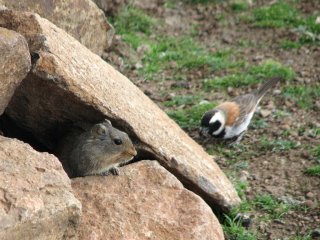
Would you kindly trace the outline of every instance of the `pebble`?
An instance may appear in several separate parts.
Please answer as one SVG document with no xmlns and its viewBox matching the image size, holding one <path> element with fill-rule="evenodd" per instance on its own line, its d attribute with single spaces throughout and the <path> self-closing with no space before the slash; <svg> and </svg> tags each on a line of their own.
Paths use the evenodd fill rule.
<svg viewBox="0 0 320 240">
<path fill-rule="evenodd" d="M 283 130 L 289 130 L 290 129 L 290 125 L 288 124 L 284 124 L 279 127 Z"/>
<path fill-rule="evenodd" d="M 146 44 L 144 44 L 140 45 L 137 49 L 137 53 L 141 55 L 146 54 L 144 53 L 149 52 L 151 48 L 150 47 L 150 46 Z"/>
<path fill-rule="evenodd" d="M 295 199 L 291 196 L 282 196 L 278 198 L 280 199 L 279 200 L 285 204 L 295 205 L 299 205 L 302 204 L 302 201 L 297 200 Z"/>
<path fill-rule="evenodd" d="M 259 61 L 263 59 L 265 57 L 262 55 L 257 55 L 252 59 L 255 61 Z"/>
<path fill-rule="evenodd" d="M 272 111 L 264 109 L 263 108 L 260 112 L 260 115 L 264 118 L 269 116 L 270 114 L 271 116 Z"/>
<path fill-rule="evenodd" d="M 232 94 L 234 89 L 233 88 L 229 86 L 227 89 L 227 91 L 230 95 L 231 92 Z"/>
<path fill-rule="evenodd" d="M 311 199 L 315 198 L 314 197 L 314 193 L 310 192 L 306 193 L 306 198 Z"/>
<path fill-rule="evenodd" d="M 312 200 L 307 200 L 303 203 L 309 208 L 314 208 L 314 204 L 315 205 Z"/>
<path fill-rule="evenodd" d="M 153 92 L 150 90 L 144 90 L 144 95 L 145 93 L 148 97 L 149 96 L 153 95 Z"/>
<path fill-rule="evenodd" d="M 242 170 L 240 173 L 239 180 L 242 181 L 247 181 L 250 175 L 248 171 Z"/>
<path fill-rule="evenodd" d="M 280 89 L 276 89 L 272 92 L 276 95 L 280 95 L 281 94 L 281 90 Z"/>
<path fill-rule="evenodd" d="M 187 89 L 190 89 L 192 87 L 192 83 L 184 81 L 181 81 L 171 84 L 171 87 L 179 87 Z"/>
<path fill-rule="evenodd" d="M 285 222 L 284 221 L 279 219 L 275 219 L 274 222 L 275 223 L 283 225 L 285 225 Z"/>
<path fill-rule="evenodd" d="M 143 68 L 143 66 L 141 62 L 138 62 L 134 65 L 135 69 L 139 69 Z"/>
</svg>

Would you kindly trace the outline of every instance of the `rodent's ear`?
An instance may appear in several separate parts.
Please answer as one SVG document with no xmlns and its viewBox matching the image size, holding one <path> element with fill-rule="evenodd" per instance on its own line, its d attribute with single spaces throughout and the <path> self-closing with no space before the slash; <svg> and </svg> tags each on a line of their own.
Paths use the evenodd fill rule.
<svg viewBox="0 0 320 240">
<path fill-rule="evenodd" d="M 103 123 L 106 123 L 104 124 L 112 126 L 112 124 L 110 120 L 106 119 L 105 119 Z"/>
<path fill-rule="evenodd" d="M 106 134 L 108 131 L 107 127 L 103 124 L 97 124 L 93 126 L 91 130 L 91 133 L 96 136 L 99 135 Z"/>
</svg>

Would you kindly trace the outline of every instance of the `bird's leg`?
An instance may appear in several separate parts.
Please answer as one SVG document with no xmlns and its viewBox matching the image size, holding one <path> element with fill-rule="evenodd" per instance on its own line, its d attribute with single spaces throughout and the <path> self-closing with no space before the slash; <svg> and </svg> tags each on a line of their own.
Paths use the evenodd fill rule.
<svg viewBox="0 0 320 240">
<path fill-rule="evenodd" d="M 228 145 L 232 146 L 235 146 L 239 144 L 243 137 L 246 132 L 246 130 L 242 132 L 236 137 L 237 138 Z"/>
</svg>

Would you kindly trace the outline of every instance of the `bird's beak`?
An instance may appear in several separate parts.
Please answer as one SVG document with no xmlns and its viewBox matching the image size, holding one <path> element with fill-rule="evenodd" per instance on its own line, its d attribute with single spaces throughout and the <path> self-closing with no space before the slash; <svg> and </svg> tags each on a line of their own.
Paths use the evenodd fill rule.
<svg viewBox="0 0 320 240">
<path fill-rule="evenodd" d="M 200 127 L 199 132 L 199 136 L 202 137 L 207 137 L 208 135 L 208 128 L 204 127 Z"/>
</svg>

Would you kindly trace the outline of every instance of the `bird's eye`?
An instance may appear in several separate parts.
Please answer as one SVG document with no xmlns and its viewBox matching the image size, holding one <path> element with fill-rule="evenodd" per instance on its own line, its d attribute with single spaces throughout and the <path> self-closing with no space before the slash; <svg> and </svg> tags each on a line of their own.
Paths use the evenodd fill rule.
<svg viewBox="0 0 320 240">
<path fill-rule="evenodd" d="M 117 145 L 121 145 L 122 144 L 122 140 L 120 139 L 114 139 L 114 143 Z"/>
</svg>

